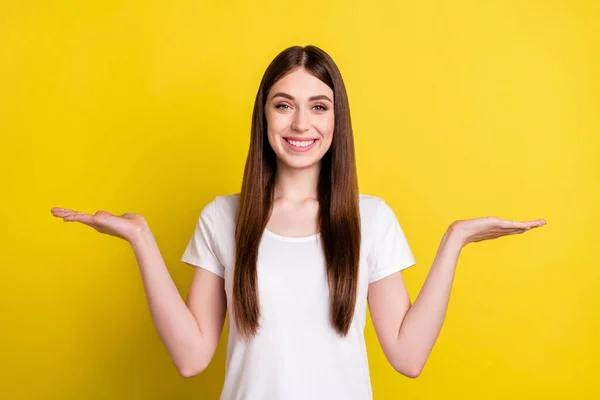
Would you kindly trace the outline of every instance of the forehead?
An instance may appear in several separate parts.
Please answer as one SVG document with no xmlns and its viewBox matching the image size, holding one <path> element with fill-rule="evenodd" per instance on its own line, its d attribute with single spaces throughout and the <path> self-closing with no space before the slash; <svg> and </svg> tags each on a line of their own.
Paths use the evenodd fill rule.
<svg viewBox="0 0 600 400">
<path fill-rule="evenodd" d="M 271 88 L 269 92 L 269 97 L 278 92 L 285 92 L 299 99 L 321 94 L 327 95 L 331 97 L 333 96 L 333 90 L 326 84 L 303 68 L 299 68 L 287 74 L 278 80 Z"/>
</svg>

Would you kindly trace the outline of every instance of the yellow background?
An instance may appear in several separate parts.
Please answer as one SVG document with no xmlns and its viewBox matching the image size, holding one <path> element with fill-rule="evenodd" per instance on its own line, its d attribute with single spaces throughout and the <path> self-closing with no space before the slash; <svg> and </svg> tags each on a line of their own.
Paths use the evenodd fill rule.
<svg viewBox="0 0 600 400">
<path fill-rule="evenodd" d="M 595 1 L 347 1 L 287 2 L 275 1 L 3 1 L 0 7 L 0 114 L 2 194 L 1 362 L 1 398 L 13 399 L 217 399 L 223 383 L 226 333 L 208 370 L 188 381 L 178 375 L 154 329 L 133 252 L 127 243 L 78 223 L 66 224 L 51 215 L 51 207 L 65 207 L 93 213 L 97 210 L 141 213 L 150 224 L 167 265 L 182 295 L 186 297 L 193 270 L 179 261 L 202 207 L 216 195 L 239 192 L 248 143 L 253 100 L 262 74 L 273 57 L 287 46 L 314 44 L 329 52 L 341 69 L 349 94 L 356 144 L 361 192 L 382 197 L 394 208 L 419 264 L 403 273 L 412 301 L 420 290 L 446 227 L 454 220 L 492 215 L 514 220 L 547 219 L 547 226 L 526 233 L 468 245 L 461 253 L 444 327 L 420 378 L 413 380 L 396 373 L 384 358 L 369 320 L 366 333 L 375 399 L 599 399 L 600 280 L 598 247 L 600 215 L 600 80 L 599 3 Z"/>
</svg>

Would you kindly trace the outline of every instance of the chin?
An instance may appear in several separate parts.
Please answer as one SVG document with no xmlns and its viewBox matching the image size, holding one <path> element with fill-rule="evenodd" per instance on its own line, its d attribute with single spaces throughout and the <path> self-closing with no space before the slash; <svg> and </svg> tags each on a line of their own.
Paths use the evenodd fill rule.
<svg viewBox="0 0 600 400">
<path fill-rule="evenodd" d="M 280 157 L 280 163 L 284 165 L 285 167 L 293 169 L 304 169 L 311 168 L 319 164 L 319 160 L 291 160 L 288 158 L 281 159 Z"/>
<path fill-rule="evenodd" d="M 275 152 L 279 163 L 286 168 L 295 169 L 305 169 L 312 168 L 319 165 L 324 154 L 320 154 L 323 150 L 322 148 L 321 137 L 316 141 L 315 146 L 307 151 L 301 152 L 303 151 L 295 152 L 293 149 L 289 148 L 283 137 L 278 137 L 276 150 Z"/>
</svg>

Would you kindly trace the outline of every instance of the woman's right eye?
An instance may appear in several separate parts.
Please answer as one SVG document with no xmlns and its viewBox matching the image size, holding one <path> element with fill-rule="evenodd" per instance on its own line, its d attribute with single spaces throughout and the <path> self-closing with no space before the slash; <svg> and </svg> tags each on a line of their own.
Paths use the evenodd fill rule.
<svg viewBox="0 0 600 400">
<path fill-rule="evenodd" d="M 279 104 L 275 106 L 275 108 L 279 109 L 283 109 L 281 108 L 285 109 L 290 107 L 286 104 Z"/>
</svg>

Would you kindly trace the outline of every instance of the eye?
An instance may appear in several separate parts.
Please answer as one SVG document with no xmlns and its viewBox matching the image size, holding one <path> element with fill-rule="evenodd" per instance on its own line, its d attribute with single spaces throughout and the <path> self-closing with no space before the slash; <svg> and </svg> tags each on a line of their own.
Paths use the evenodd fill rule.
<svg viewBox="0 0 600 400">
<path fill-rule="evenodd" d="M 290 108 L 289 105 L 282 103 L 277 105 L 274 107 L 277 109 L 286 109 Z"/>
<path fill-rule="evenodd" d="M 325 105 L 318 104 L 318 105 L 313 106 L 319 111 L 323 111 L 327 110 L 327 107 L 323 106 Z"/>
</svg>

